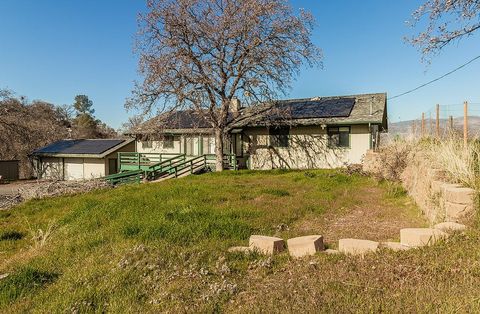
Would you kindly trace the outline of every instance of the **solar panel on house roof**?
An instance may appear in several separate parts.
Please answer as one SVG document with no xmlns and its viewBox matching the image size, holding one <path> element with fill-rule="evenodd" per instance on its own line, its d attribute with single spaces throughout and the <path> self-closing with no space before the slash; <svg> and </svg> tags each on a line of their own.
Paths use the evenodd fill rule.
<svg viewBox="0 0 480 314">
<path fill-rule="evenodd" d="M 352 110 L 355 102 L 355 98 L 351 98 L 321 99 L 315 100 L 304 100 L 289 102 L 282 105 L 286 106 L 291 118 L 297 119 L 308 118 L 320 118 L 343 117 L 348 117 Z"/>
<path fill-rule="evenodd" d="M 109 139 L 101 140 L 92 140 L 82 139 L 80 140 L 64 140 L 58 141 L 35 151 L 34 153 L 38 153 L 43 154 L 47 153 L 58 154 L 100 154 L 124 142 L 124 140 Z"/>
</svg>

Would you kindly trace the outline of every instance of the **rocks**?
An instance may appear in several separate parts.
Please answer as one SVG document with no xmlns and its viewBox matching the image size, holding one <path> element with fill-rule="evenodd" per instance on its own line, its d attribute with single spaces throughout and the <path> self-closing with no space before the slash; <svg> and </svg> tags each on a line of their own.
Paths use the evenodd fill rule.
<svg viewBox="0 0 480 314">
<path fill-rule="evenodd" d="M 275 237 L 264 236 L 260 235 L 252 235 L 250 237 L 249 244 L 250 248 L 259 252 L 263 254 L 272 254 L 280 252 L 285 249 L 285 243 L 283 239 Z"/>
<path fill-rule="evenodd" d="M 311 236 L 306 236 L 294 238 L 287 240 L 287 244 L 290 255 L 297 258 L 303 257 L 309 255 L 314 255 L 317 251 L 324 251 L 323 236 L 319 235 L 309 235 Z"/>
<path fill-rule="evenodd" d="M 447 233 L 462 232 L 466 230 L 466 226 L 465 225 L 454 222 L 445 222 L 434 225 L 434 228 Z"/>
<path fill-rule="evenodd" d="M 388 249 L 395 251 L 402 251 L 410 249 L 411 247 L 401 244 L 403 243 L 395 242 L 382 242 L 380 245 L 380 247 Z"/>
<path fill-rule="evenodd" d="M 448 234 L 440 230 L 429 228 L 405 228 L 400 230 L 400 234 L 401 244 L 412 247 L 419 247 L 427 245 L 431 245 L 439 240 L 448 236 Z"/>
<path fill-rule="evenodd" d="M 353 239 L 350 238 L 346 239 L 339 239 L 339 251 L 343 253 L 355 255 L 363 255 L 367 253 L 376 252 L 379 246 L 379 242 L 367 240 Z"/>
<path fill-rule="evenodd" d="M 9 273 L 4 273 L 6 274 L 0 274 L 0 280 L 7 278 L 9 275 Z"/>
</svg>

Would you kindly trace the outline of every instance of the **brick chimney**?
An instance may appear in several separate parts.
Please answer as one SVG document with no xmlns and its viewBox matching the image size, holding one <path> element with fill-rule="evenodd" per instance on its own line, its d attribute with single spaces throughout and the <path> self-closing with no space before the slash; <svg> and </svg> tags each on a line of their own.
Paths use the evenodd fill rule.
<svg viewBox="0 0 480 314">
<path fill-rule="evenodd" d="M 230 106 L 230 110 L 235 118 L 236 117 L 237 117 L 241 108 L 241 104 L 240 100 L 236 97 L 233 97 L 231 100 Z"/>
</svg>

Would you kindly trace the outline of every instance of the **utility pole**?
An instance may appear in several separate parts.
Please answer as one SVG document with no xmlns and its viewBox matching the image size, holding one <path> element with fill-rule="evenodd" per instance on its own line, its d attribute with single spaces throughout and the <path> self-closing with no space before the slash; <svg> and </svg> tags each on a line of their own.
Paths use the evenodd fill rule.
<svg viewBox="0 0 480 314">
<path fill-rule="evenodd" d="M 440 125 L 439 121 L 440 111 L 439 104 L 437 104 L 436 107 L 436 134 L 437 140 L 440 136 Z"/>
</svg>

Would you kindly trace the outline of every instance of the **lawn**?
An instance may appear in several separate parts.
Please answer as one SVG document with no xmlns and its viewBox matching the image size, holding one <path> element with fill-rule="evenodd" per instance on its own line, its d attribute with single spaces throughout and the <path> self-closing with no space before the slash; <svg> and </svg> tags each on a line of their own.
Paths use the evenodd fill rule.
<svg viewBox="0 0 480 314">
<path fill-rule="evenodd" d="M 398 185 L 391 183 L 378 183 L 371 178 L 334 171 L 281 171 L 253 172 L 247 171 L 216 173 L 194 176 L 157 183 L 125 186 L 111 190 L 102 190 L 82 195 L 31 201 L 8 211 L 0 212 L 0 275 L 9 273 L 8 277 L 0 280 L 0 312 L 191 312 L 234 311 L 298 312 L 338 311 L 345 312 L 383 311 L 426 312 L 433 310 L 462 311 L 480 310 L 480 250 L 477 246 L 479 234 L 473 231 L 430 248 L 399 253 L 384 252 L 362 258 L 320 254 L 304 260 L 293 260 L 286 254 L 269 257 L 253 254 L 226 253 L 229 246 L 246 245 L 251 234 L 275 235 L 284 238 L 309 234 L 323 234 L 328 247 L 335 247 L 339 238 L 352 236 L 375 240 L 397 240 L 399 228 L 426 225 L 418 210 Z"/>
</svg>

